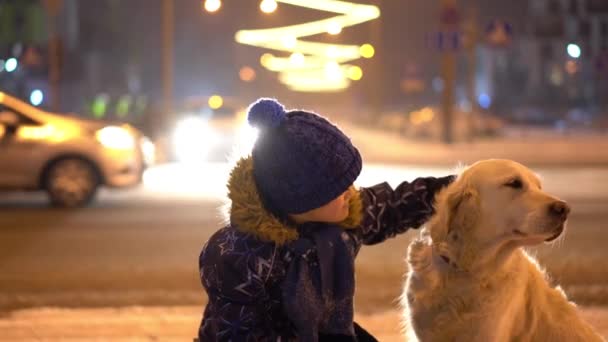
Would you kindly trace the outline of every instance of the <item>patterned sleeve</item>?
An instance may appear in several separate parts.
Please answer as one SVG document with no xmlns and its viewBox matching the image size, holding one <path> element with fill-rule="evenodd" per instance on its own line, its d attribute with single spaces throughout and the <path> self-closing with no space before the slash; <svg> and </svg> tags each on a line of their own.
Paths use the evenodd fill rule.
<svg viewBox="0 0 608 342">
<path fill-rule="evenodd" d="M 266 292 L 266 280 L 269 275 L 271 262 L 274 257 L 274 249 L 266 246 L 254 245 L 254 241 L 241 238 L 238 233 L 233 230 L 224 230 L 212 237 L 204 248 L 199 260 L 201 279 L 209 298 L 199 330 L 199 341 L 273 341 L 277 338 L 269 325 L 271 321 L 268 308 L 270 300 Z"/>
<path fill-rule="evenodd" d="M 449 176 L 438 178 L 430 177 L 418 178 L 411 182 L 403 182 L 394 190 L 386 182 L 367 188 L 362 188 L 361 192 L 363 216 L 359 233 L 362 243 L 370 245 L 378 243 L 404 232 L 410 228 L 418 228 L 429 219 L 434 212 L 434 198 L 436 193 L 454 180 L 455 176 Z"/>
</svg>

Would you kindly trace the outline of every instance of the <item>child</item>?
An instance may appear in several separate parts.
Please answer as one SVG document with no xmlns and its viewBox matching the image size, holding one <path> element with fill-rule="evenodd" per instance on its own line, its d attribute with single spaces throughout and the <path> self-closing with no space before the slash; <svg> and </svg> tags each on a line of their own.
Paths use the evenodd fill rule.
<svg viewBox="0 0 608 342">
<path fill-rule="evenodd" d="M 362 161 L 358 151 L 338 128 L 319 115 L 301 110 L 286 111 L 280 103 L 271 99 L 260 99 L 249 107 L 248 122 L 261 131 L 250 156 L 240 160 L 231 172 L 228 186 L 231 203 L 229 224 L 214 234 L 203 248 L 199 262 L 202 283 L 209 298 L 199 330 L 199 341 L 342 341 L 376 341 L 353 321 L 354 275 L 354 259 L 362 244 L 375 244 L 423 224 L 433 212 L 434 195 L 453 180 L 452 176 L 441 178 L 419 178 L 410 183 L 404 182 L 394 190 L 386 183 L 355 191 L 353 183 L 361 171 Z"/>
</svg>

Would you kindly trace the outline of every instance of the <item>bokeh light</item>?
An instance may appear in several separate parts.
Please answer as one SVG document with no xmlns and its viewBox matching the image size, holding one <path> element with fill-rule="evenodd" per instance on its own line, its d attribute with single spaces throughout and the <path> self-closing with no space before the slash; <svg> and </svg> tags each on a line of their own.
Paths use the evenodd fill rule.
<svg viewBox="0 0 608 342">
<path fill-rule="evenodd" d="M 478 96 L 478 102 L 481 107 L 485 109 L 488 109 L 491 105 L 492 101 L 490 96 L 487 94 L 483 93 Z"/>
<path fill-rule="evenodd" d="M 277 7 L 277 2 L 274 0 L 262 0 L 260 4 L 260 10 L 265 13 L 272 13 L 276 11 Z"/>
<path fill-rule="evenodd" d="M 208 103 L 209 107 L 212 109 L 218 109 L 222 107 L 223 105 L 223 99 L 221 96 L 217 95 L 213 95 L 209 98 Z"/>
<path fill-rule="evenodd" d="M 268 68 L 274 58 L 272 54 L 268 53 L 264 53 L 260 58 L 260 64 L 265 67 Z"/>
<path fill-rule="evenodd" d="M 206 11 L 211 13 L 216 12 L 220 9 L 222 4 L 221 1 L 222 0 L 205 0 L 204 3 L 204 8 Z"/>
<path fill-rule="evenodd" d="M 250 82 L 256 79 L 256 73 L 254 69 L 248 66 L 243 66 L 239 71 L 239 77 L 242 81 L 246 82 Z"/>
<path fill-rule="evenodd" d="M 32 91 L 30 95 L 30 103 L 35 106 L 39 106 L 43 101 L 44 100 L 44 96 L 42 91 L 38 89 L 36 89 Z"/>
<path fill-rule="evenodd" d="M 362 70 L 360 67 L 356 66 L 352 66 L 348 68 L 348 76 L 351 80 L 356 81 L 360 80 L 362 78 L 363 74 Z"/>
<path fill-rule="evenodd" d="M 568 44 L 567 48 L 567 52 L 569 56 L 576 59 L 580 57 L 581 55 L 581 48 L 576 44 Z"/>
<path fill-rule="evenodd" d="M 18 66 L 18 62 L 16 58 L 9 58 L 5 63 L 5 70 L 10 73 L 15 71 L 16 70 Z"/>
<path fill-rule="evenodd" d="M 240 30 L 235 35 L 235 40 L 239 43 L 289 53 L 287 57 L 265 54 L 260 60 L 261 64 L 269 70 L 279 73 L 279 81 L 295 91 L 320 92 L 343 90 L 349 86 L 352 79 L 358 77 L 356 71 L 349 73 L 350 66 L 346 63 L 363 57 L 370 58 L 375 54 L 372 45 L 365 44 L 363 48 L 357 44 L 344 44 L 326 43 L 315 41 L 307 41 L 302 38 L 324 33 L 339 34 L 344 28 L 363 23 L 380 17 L 380 11 L 377 6 L 343 1 L 311 0 L 276 0 L 276 2 L 288 4 L 326 12 L 337 13 L 334 17 L 279 27 L 249 30 Z M 303 64 L 300 55 L 305 56 Z"/>
<path fill-rule="evenodd" d="M 375 52 L 375 51 L 374 47 L 370 44 L 363 44 L 360 48 L 360 53 L 362 57 L 367 58 L 371 58 L 374 56 Z"/>
<path fill-rule="evenodd" d="M 342 29 L 342 26 L 337 22 L 333 21 L 329 23 L 327 27 L 327 32 L 332 35 L 336 35 L 341 33 Z"/>
<path fill-rule="evenodd" d="M 298 52 L 294 52 L 290 57 L 290 63 L 291 63 L 295 66 L 299 67 L 303 66 L 305 62 L 305 58 L 303 54 Z"/>
</svg>

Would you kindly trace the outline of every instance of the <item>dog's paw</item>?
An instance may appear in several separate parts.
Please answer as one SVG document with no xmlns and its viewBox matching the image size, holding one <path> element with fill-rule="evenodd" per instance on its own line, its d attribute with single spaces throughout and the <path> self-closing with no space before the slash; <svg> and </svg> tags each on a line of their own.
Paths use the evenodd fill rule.
<svg viewBox="0 0 608 342">
<path fill-rule="evenodd" d="M 430 266 L 432 260 L 431 247 L 426 241 L 422 240 L 414 240 L 410 245 L 408 249 L 408 254 L 407 261 L 410 266 L 411 270 L 416 271 L 420 271 Z"/>
</svg>

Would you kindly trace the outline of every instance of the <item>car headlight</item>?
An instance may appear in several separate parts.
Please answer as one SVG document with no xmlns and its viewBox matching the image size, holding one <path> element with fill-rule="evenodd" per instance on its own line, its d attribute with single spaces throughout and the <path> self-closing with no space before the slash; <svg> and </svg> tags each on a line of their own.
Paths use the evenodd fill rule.
<svg viewBox="0 0 608 342">
<path fill-rule="evenodd" d="M 96 137 L 99 142 L 105 147 L 113 149 L 119 149 L 124 150 L 133 149 L 136 143 L 135 138 L 131 132 L 124 128 L 116 126 L 108 126 L 101 129 L 96 132 Z"/>
<path fill-rule="evenodd" d="M 148 167 L 154 164 L 156 160 L 156 148 L 154 144 L 150 139 L 146 137 L 142 137 L 140 144 L 141 144 L 142 153 L 144 158 L 145 163 Z"/>
<path fill-rule="evenodd" d="M 187 162 L 199 162 L 204 161 L 211 147 L 217 139 L 216 135 L 210 128 L 206 120 L 196 117 L 186 117 L 177 123 L 173 136 L 173 148 L 178 161 Z"/>
</svg>

